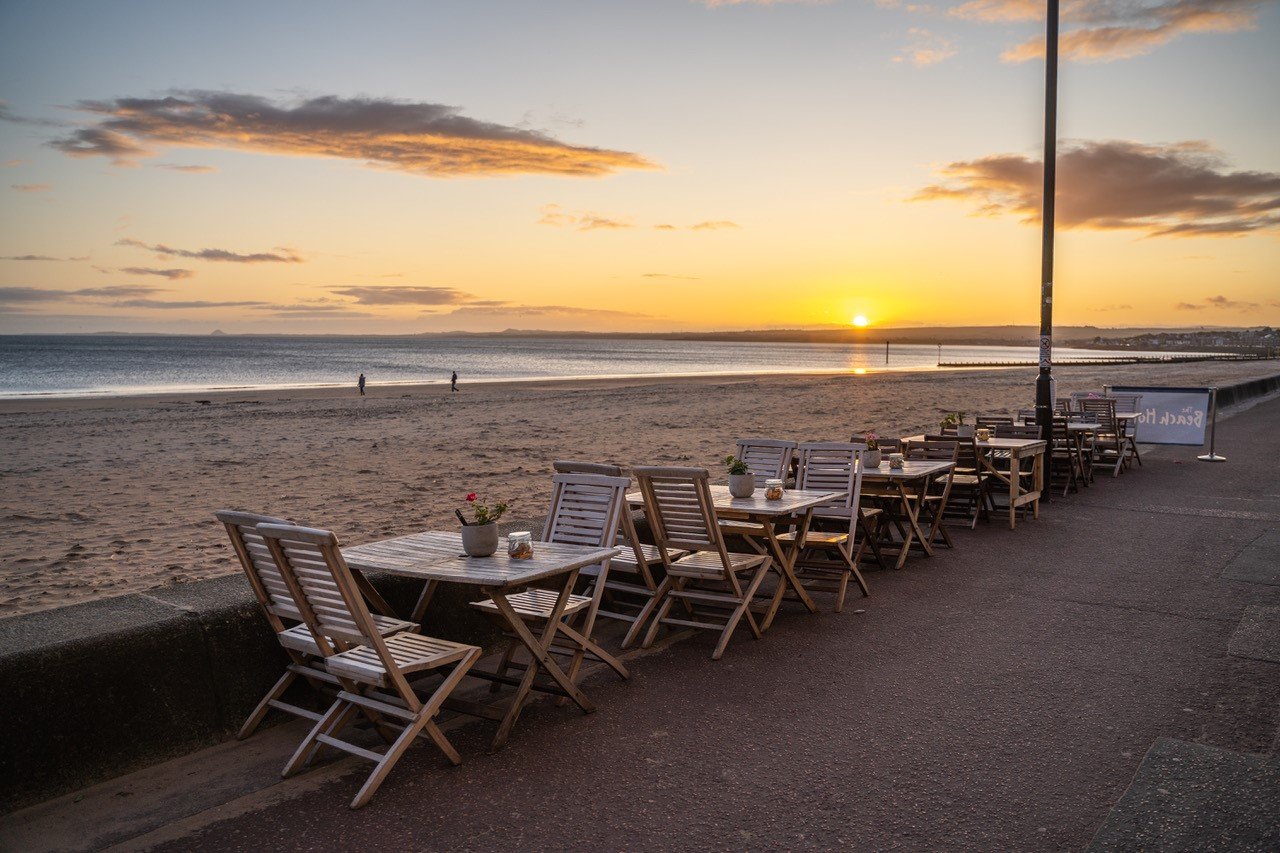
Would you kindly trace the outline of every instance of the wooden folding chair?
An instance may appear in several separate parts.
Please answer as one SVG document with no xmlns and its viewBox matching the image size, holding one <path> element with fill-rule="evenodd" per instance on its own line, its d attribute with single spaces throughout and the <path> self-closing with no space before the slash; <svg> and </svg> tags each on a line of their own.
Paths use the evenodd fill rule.
<svg viewBox="0 0 1280 853">
<path fill-rule="evenodd" d="M 925 435 L 925 442 L 953 442 L 957 447 L 956 465 L 951 478 L 951 496 L 946 505 L 948 517 L 961 520 L 974 530 L 980 518 L 988 518 L 988 509 L 992 506 L 989 486 L 990 474 L 981 464 L 975 439 L 970 437 L 939 435 Z"/>
<path fill-rule="evenodd" d="M 1078 491 L 1085 481 L 1085 469 L 1079 446 L 1068 427 L 1069 421 L 1067 417 L 1055 414 L 1052 421 L 1052 435 L 1050 449 L 1053 461 L 1051 468 L 1052 481 L 1049 487 L 1056 487 L 1060 485 L 1064 496 L 1070 492 Z"/>
<path fill-rule="evenodd" d="M 1126 454 L 1141 466 L 1142 462 L 1136 441 L 1137 425 L 1131 421 L 1121 422 L 1117 418 L 1117 425 L 1123 438 Z M 1107 396 L 1115 402 L 1115 412 L 1138 412 L 1140 409 L 1142 394 L 1108 392 Z"/>
<path fill-rule="evenodd" d="M 540 541 L 611 548 L 617 539 L 622 517 L 627 511 L 625 494 L 630 484 L 630 477 L 575 473 L 558 473 L 552 478 L 555 490 Z M 589 595 L 571 594 L 562 612 L 550 652 L 571 657 L 566 673 L 575 683 L 585 656 L 589 655 L 605 663 L 624 679 L 630 677 L 627 668 L 614 656 L 603 649 L 593 638 L 594 624 L 609 580 L 611 559 L 593 567 Z M 560 590 L 531 588 L 509 596 L 507 600 L 516 614 L 529 625 L 544 626 L 556 611 Z M 510 666 L 524 666 L 513 658 L 520 644 L 511 635 L 498 669 L 498 676 L 505 676 Z M 471 602 L 472 607 L 490 616 L 501 624 L 504 618 L 492 599 Z"/>
<path fill-rule="evenodd" d="M 282 696 L 300 676 L 319 692 L 337 688 L 338 682 L 324 667 L 317 647 L 302 620 L 301 612 L 266 543 L 256 529 L 258 524 L 289 524 L 284 519 L 231 510 L 219 510 L 214 514 L 225 526 L 235 552 L 267 620 L 289 658 L 284 673 L 258 704 L 237 733 L 237 740 L 251 736 L 271 708 L 302 718 L 319 721 L 321 714 L 285 701 Z M 374 624 L 381 635 L 386 636 L 417 629 L 414 622 L 373 615 Z"/>
<path fill-rule="evenodd" d="M 338 679 L 341 689 L 334 703 L 307 735 L 281 773 L 287 778 L 306 766 L 323 746 L 330 746 L 375 762 L 375 768 L 350 804 L 353 810 L 367 803 L 398 760 L 419 734 L 425 733 L 455 766 L 462 760 L 434 720 L 443 703 L 482 654 L 480 648 L 411 632 L 382 637 L 339 550 L 337 537 L 330 531 L 286 525 L 262 524 L 257 528 L 270 550 L 310 632 L 327 670 Z M 369 719 L 390 746 L 381 754 L 337 737 L 359 713 Z M 431 693 L 409 684 L 408 677 L 440 669 L 444 679 Z"/>
<path fill-rule="evenodd" d="M 928 490 L 923 490 L 918 494 L 908 494 L 908 499 L 918 501 L 920 515 L 931 523 L 927 541 L 931 545 L 936 544 L 939 534 L 947 548 L 955 547 L 950 535 L 942 524 L 943 518 L 951 493 L 955 471 L 953 466 L 944 476 L 936 478 L 930 483 Z M 955 438 L 941 440 L 912 441 L 906 447 L 905 458 L 912 460 L 957 462 L 960 448 Z"/>
<path fill-rule="evenodd" d="M 637 623 L 637 616 L 654 597 L 658 583 L 655 572 L 661 573 L 663 562 L 655 545 L 642 542 L 639 537 L 631 509 L 624 507 L 621 517 L 621 525 L 615 544 L 625 549 L 611 560 L 607 578 L 603 583 L 603 595 L 596 617 L 629 623 L 628 637 Z M 614 477 L 630 477 L 622 466 L 569 460 L 559 460 L 552 463 L 555 473 L 595 474 Z M 602 583 L 599 578 L 599 567 L 587 567 L 578 574 L 589 582 L 583 594 L 594 595 L 596 586 Z M 673 560 L 685 555 L 687 551 L 672 549 L 667 552 L 668 559 Z"/>
<path fill-rule="evenodd" d="M 750 609 L 752 599 L 773 562 L 768 555 L 731 553 L 726 549 L 710 492 L 707 469 L 674 467 L 635 467 L 634 472 L 645 500 L 646 513 L 667 572 L 652 603 L 638 617 L 637 626 L 651 618 L 642 646 L 651 646 L 661 625 L 720 631 L 712 657 L 719 660 L 736 628 L 744 619 L 753 636 L 758 639 L 763 635 Z M 691 612 L 687 620 L 668 616 L 674 601 L 683 601 Z M 692 553 L 673 561 L 665 557 L 668 548 L 686 549 Z M 747 575 L 745 585 L 739 575 Z"/>
<path fill-rule="evenodd" d="M 827 591 L 836 593 L 834 611 L 841 613 L 850 577 L 856 581 L 864 596 L 869 596 L 869 589 L 857 566 L 867 540 L 857 541 L 863 469 L 861 461 L 865 446 L 859 443 L 813 442 L 798 445 L 800 464 L 797 484 L 800 489 L 844 492 L 846 496 L 815 507 L 813 514 L 813 524 L 798 544 L 800 549 L 795 568 L 807 591 Z M 782 541 L 796 542 L 799 534 L 793 530 L 778 537 Z"/>
<path fill-rule="evenodd" d="M 1112 466 L 1112 477 L 1118 476 L 1126 462 L 1126 440 L 1115 416 L 1116 410 L 1116 401 L 1110 398 L 1086 397 L 1079 400 L 1081 407 L 1101 427 L 1092 435 L 1091 448 L 1094 461 Z"/>
</svg>

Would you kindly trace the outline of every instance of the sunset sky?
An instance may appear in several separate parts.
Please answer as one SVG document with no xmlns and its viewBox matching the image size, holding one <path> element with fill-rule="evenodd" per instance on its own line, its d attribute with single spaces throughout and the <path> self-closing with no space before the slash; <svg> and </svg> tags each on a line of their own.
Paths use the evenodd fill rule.
<svg viewBox="0 0 1280 853">
<path fill-rule="evenodd" d="M 666 0 L 556 2 L 60 3 L 5 1 L 0 17 L 0 331 L 403 332 L 506 329 L 736 329 L 847 324 L 860 313 L 874 325 L 1035 323 L 1038 317 L 1043 4 L 1032 0 L 779 2 Z M 1056 321 L 1065 325 L 1280 325 L 1280 4 L 1272 0 L 1069 0 L 1063 4 Z"/>
</svg>

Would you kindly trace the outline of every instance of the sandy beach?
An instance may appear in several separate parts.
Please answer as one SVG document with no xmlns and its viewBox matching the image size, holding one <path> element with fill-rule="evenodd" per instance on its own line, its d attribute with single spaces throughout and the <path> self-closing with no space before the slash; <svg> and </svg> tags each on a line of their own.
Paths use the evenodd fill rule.
<svg viewBox="0 0 1280 853">
<path fill-rule="evenodd" d="M 1003 412 L 1027 405 L 1034 377 L 1027 369 L 942 372 L 580 380 L 472 385 L 451 396 L 447 386 L 374 387 L 361 399 L 353 388 L 170 395 L 125 398 L 0 401 L 1 490 L 0 617 L 239 571 L 211 512 L 230 506 L 265 512 L 332 529 L 352 543 L 454 524 L 451 513 L 468 491 L 513 502 L 511 518 L 538 518 L 548 495 L 550 462 L 557 458 L 714 466 L 746 435 L 842 440 L 868 430 L 895 436 L 930 428 L 945 411 Z M 1059 393 L 1113 384 L 1222 385 L 1277 373 L 1275 362 L 1209 363 L 1056 369 Z"/>
</svg>

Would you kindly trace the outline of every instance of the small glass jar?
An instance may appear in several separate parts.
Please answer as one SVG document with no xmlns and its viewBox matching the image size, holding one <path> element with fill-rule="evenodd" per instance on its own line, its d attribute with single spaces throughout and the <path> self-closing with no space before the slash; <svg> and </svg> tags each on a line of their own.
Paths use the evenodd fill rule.
<svg viewBox="0 0 1280 853">
<path fill-rule="evenodd" d="M 531 559 L 533 556 L 533 546 L 531 533 L 522 531 L 520 532 L 512 532 L 508 537 L 508 555 L 510 559 Z"/>
<path fill-rule="evenodd" d="M 891 470 L 901 470 L 904 466 L 904 457 L 902 453 L 891 453 L 889 456 L 889 462 Z"/>
<path fill-rule="evenodd" d="M 780 500 L 783 494 L 783 481 L 780 479 L 766 479 L 765 496 L 767 500 L 773 501 Z"/>
</svg>

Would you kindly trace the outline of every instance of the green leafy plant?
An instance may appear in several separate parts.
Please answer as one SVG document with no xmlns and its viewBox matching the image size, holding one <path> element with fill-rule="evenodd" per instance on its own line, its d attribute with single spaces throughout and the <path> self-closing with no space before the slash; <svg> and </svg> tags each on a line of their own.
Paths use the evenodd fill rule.
<svg viewBox="0 0 1280 853">
<path fill-rule="evenodd" d="M 941 424 L 944 428 L 949 427 L 957 427 L 964 424 L 965 417 L 966 413 L 962 411 L 945 414 Z"/>
<path fill-rule="evenodd" d="M 502 501 L 492 505 L 478 503 L 478 494 L 473 492 L 465 496 L 474 519 L 470 524 L 480 525 L 497 522 L 509 508 L 508 502 Z M 469 523 L 459 513 L 459 517 L 462 518 L 464 525 Z"/>
<path fill-rule="evenodd" d="M 749 469 L 746 463 L 742 460 L 733 455 L 726 456 L 724 462 L 729 474 L 734 475 L 741 475 L 749 473 Z"/>
</svg>

